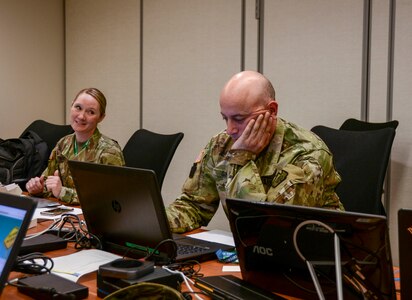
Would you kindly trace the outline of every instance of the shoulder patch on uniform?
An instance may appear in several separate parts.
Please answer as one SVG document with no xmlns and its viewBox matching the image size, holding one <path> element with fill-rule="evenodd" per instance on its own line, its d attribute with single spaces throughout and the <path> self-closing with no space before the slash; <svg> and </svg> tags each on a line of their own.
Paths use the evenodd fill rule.
<svg viewBox="0 0 412 300">
<path fill-rule="evenodd" d="M 196 162 L 194 163 L 193 164 L 190 170 L 189 177 L 189 178 L 193 178 L 194 175 L 196 171 L 197 167 L 197 163 Z"/>
<path fill-rule="evenodd" d="M 273 187 L 279 186 L 278 185 L 281 183 L 287 178 L 288 174 L 288 172 L 284 170 L 279 170 L 273 179 L 272 184 Z"/>
</svg>

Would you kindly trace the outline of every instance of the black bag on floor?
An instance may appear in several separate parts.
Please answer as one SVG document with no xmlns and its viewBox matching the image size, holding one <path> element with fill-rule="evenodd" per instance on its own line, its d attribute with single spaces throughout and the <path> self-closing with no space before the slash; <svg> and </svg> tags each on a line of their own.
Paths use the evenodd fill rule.
<svg viewBox="0 0 412 300">
<path fill-rule="evenodd" d="M 44 141 L 33 131 L 29 131 L 19 138 L 12 138 L 4 140 L 0 140 L 0 182 L 4 185 L 12 183 L 17 183 L 22 187 L 31 178 L 40 175 L 47 166 L 48 156 L 48 147 L 45 141 Z"/>
</svg>

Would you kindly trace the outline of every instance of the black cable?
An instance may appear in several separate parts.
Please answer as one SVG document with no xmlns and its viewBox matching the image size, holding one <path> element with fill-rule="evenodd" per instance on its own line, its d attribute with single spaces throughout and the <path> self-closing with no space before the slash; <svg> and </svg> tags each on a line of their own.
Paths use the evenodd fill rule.
<svg viewBox="0 0 412 300">
<path fill-rule="evenodd" d="M 202 273 L 200 273 L 201 267 L 201 263 L 195 260 L 187 260 L 189 261 L 180 262 L 167 265 L 166 267 L 171 270 L 176 271 L 182 272 L 186 277 L 191 278 L 195 278 L 202 277 L 205 275 Z"/>
<path fill-rule="evenodd" d="M 80 224 L 81 222 L 80 218 L 77 215 L 73 214 L 63 214 L 62 216 L 62 220 L 61 224 L 57 230 L 57 236 L 61 237 L 69 241 L 75 241 L 79 240 L 81 236 L 81 232 L 80 231 L 76 226 L 76 224 Z M 70 227 L 66 227 L 66 224 L 70 225 L 68 226 Z"/>
<path fill-rule="evenodd" d="M 95 235 L 91 233 L 84 227 L 85 223 L 80 219 L 78 215 L 69 213 L 66 213 L 61 216 L 62 223 L 57 232 L 60 233 L 66 224 L 71 225 L 72 229 L 71 233 L 68 235 L 63 236 L 76 244 L 74 246 L 76 250 L 82 249 L 92 249 L 90 248 L 102 249 L 102 244 L 99 238 Z M 76 223 L 79 226 L 76 229 Z"/>
<path fill-rule="evenodd" d="M 181 293 L 186 300 L 190 300 L 192 299 L 191 294 L 196 295 L 200 294 L 198 295 L 209 296 L 210 298 L 210 294 L 205 293 L 207 292 L 199 291 L 186 291 Z"/>
<path fill-rule="evenodd" d="M 156 245 L 154 249 L 150 251 L 147 247 L 147 253 L 148 253 L 144 259 L 147 260 L 153 260 L 158 265 L 166 265 L 171 263 L 175 261 L 177 254 L 177 250 L 178 248 L 176 242 L 172 239 L 165 239 L 167 240 L 163 240 Z M 171 253 L 167 253 L 168 255 L 167 257 L 163 257 L 157 254 L 161 251 L 158 250 L 165 244 L 171 244 L 172 248 Z"/>
<path fill-rule="evenodd" d="M 81 239 L 76 240 L 75 245 L 75 249 L 79 250 L 82 249 L 93 249 L 91 248 L 98 249 L 102 249 L 102 244 L 99 238 L 89 232 L 83 232 L 84 234 L 79 238 Z"/>
<path fill-rule="evenodd" d="M 38 252 L 34 252 L 23 256 L 18 256 L 14 265 L 13 270 L 19 272 L 29 274 L 41 274 L 50 273 L 54 265 L 54 263 L 52 259 Z M 37 262 L 40 260 L 42 263 Z M 50 266 L 47 266 L 49 262 Z"/>
</svg>

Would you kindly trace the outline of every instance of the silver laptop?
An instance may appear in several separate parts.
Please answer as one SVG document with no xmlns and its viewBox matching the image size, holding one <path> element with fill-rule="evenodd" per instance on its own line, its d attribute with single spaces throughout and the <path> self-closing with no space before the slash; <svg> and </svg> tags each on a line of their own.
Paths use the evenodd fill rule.
<svg viewBox="0 0 412 300">
<path fill-rule="evenodd" d="M 0 274 L 0 296 L 8 278 L 9 274 L 13 267 L 23 240 L 36 207 L 36 204 L 31 200 L 21 196 L 11 195 L 13 194 L 0 193 Z"/>
<path fill-rule="evenodd" d="M 105 250 L 132 257 L 144 257 L 149 252 L 154 252 L 156 259 L 161 260 L 173 256 L 177 242 L 179 249 L 175 261 L 189 260 L 194 259 L 200 261 L 216 258 L 215 252 L 220 249 L 225 250 L 233 249 L 232 246 L 209 242 L 180 235 L 171 234 L 159 186 L 157 182 L 155 173 L 151 170 L 74 161 L 69 161 L 70 171 L 74 181 L 85 220 L 89 231 L 100 239 Z"/>
</svg>

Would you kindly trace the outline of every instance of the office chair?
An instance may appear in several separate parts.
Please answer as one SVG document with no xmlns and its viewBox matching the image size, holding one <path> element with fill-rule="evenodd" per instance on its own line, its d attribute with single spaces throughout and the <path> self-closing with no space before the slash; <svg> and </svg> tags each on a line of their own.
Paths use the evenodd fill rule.
<svg viewBox="0 0 412 300">
<path fill-rule="evenodd" d="M 353 118 L 349 118 L 343 122 L 339 129 L 342 130 L 363 131 L 380 129 L 390 127 L 394 129 L 398 127 L 399 122 L 397 120 L 393 120 L 386 122 L 379 123 L 375 123 L 358 120 Z"/>
<path fill-rule="evenodd" d="M 30 130 L 36 132 L 42 139 L 42 140 L 46 142 L 48 146 L 48 157 L 54 148 L 59 140 L 64 136 L 70 134 L 74 132 L 70 125 L 63 125 L 53 124 L 40 119 L 32 122 L 23 132 L 20 137 L 24 136 L 26 132 Z"/>
<path fill-rule="evenodd" d="M 332 152 L 336 170 L 341 175 L 342 181 L 338 186 L 336 191 L 346 210 L 350 211 L 382 215 L 386 215 L 385 209 L 382 203 L 382 198 L 383 186 L 392 146 L 395 135 L 395 128 L 384 128 L 375 130 L 363 131 L 352 131 L 335 129 L 319 125 L 312 128 L 312 131 L 320 137 L 327 145 Z"/>
<path fill-rule="evenodd" d="M 159 185 L 161 188 L 168 168 L 177 148 L 184 136 L 185 135 L 181 132 L 169 135 L 156 133 L 145 129 L 139 129 L 130 137 L 123 149 L 123 153 L 125 160 L 126 166 L 153 170 L 156 174 Z"/>
<path fill-rule="evenodd" d="M 364 121 L 358 120 L 353 118 L 349 118 L 343 122 L 339 129 L 344 130 L 360 131 L 375 130 L 390 127 L 396 130 L 399 124 L 398 120 L 393 120 L 385 122 L 375 122 L 375 123 Z M 392 164 L 388 163 L 388 167 L 386 173 L 384 184 L 384 189 L 383 193 L 384 199 L 384 206 L 387 214 L 389 217 L 390 199 L 391 192 L 390 189 L 390 175 L 391 165 Z"/>
</svg>

